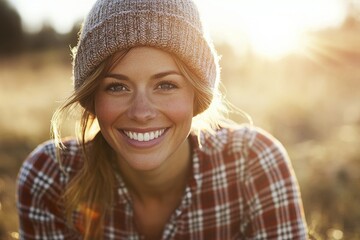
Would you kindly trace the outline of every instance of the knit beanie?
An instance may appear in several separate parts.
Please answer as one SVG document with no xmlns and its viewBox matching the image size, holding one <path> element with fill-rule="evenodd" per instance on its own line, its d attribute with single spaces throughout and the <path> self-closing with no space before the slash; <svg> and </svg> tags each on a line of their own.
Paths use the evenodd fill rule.
<svg viewBox="0 0 360 240">
<path fill-rule="evenodd" d="M 218 59 L 212 43 L 207 37 L 204 31 L 197 7 L 192 0 L 97 0 L 85 19 L 76 49 L 74 52 L 73 69 L 74 86 L 76 90 L 82 85 L 84 81 L 97 67 L 102 62 L 110 56 L 120 50 L 140 46 L 149 46 L 164 50 L 175 55 L 186 64 L 188 68 L 210 87 L 213 88 L 217 86 L 219 79 L 219 72 Z"/>
</svg>

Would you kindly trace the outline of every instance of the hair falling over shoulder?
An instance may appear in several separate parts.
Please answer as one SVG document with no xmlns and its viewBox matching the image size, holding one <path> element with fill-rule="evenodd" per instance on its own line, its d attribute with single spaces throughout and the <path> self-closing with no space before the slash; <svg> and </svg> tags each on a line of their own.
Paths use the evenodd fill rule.
<svg viewBox="0 0 360 240">
<path fill-rule="evenodd" d="M 51 126 L 51 133 L 57 147 L 57 158 L 62 171 L 66 174 L 65 170 L 62 165 L 61 152 L 64 147 L 61 137 L 61 130 L 62 122 L 70 113 L 79 112 L 81 116 L 77 123 L 76 137 L 82 148 L 83 156 L 83 166 L 69 182 L 63 194 L 63 199 L 65 210 L 65 215 L 69 224 L 83 234 L 85 239 L 101 239 L 101 232 L 105 214 L 108 208 L 112 204 L 115 185 L 115 176 L 113 170 L 113 160 L 111 148 L 103 138 L 99 130 L 95 136 L 91 135 L 91 131 L 96 127 L 96 118 L 94 112 L 94 95 L 98 85 L 99 79 L 109 66 L 109 61 L 105 61 L 100 65 L 80 88 L 75 91 L 56 111 L 53 116 Z M 79 217 L 77 221 L 73 223 L 73 214 L 76 212 Z M 102 186 L 109 186 L 105 188 Z"/>
</svg>

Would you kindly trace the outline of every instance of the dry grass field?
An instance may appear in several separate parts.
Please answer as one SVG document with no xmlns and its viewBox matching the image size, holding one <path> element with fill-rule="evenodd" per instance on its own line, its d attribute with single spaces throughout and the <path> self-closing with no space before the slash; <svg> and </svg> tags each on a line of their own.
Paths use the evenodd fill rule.
<svg viewBox="0 0 360 240">
<path fill-rule="evenodd" d="M 307 220 L 311 230 L 318 239 L 360 239 L 360 63 L 360 28 L 344 30 L 330 30 L 315 34 L 311 38 L 311 44 L 305 54 L 293 55 L 274 61 L 260 58 L 250 52 L 242 56 L 237 56 L 228 45 L 219 45 L 218 50 L 221 55 L 222 75 L 227 98 L 239 108 L 251 115 L 255 124 L 267 130 L 280 139 L 289 152 L 302 192 Z M 71 92 L 71 67 L 68 49 L 42 52 L 24 54 L 0 59 L 0 235 L 0 239 L 17 239 L 17 228 L 18 224 L 15 206 L 15 180 L 18 169 L 27 154 L 39 143 L 49 138 L 49 124 L 52 113 L 62 99 Z M 235 120 L 243 121 L 234 115 Z"/>
</svg>

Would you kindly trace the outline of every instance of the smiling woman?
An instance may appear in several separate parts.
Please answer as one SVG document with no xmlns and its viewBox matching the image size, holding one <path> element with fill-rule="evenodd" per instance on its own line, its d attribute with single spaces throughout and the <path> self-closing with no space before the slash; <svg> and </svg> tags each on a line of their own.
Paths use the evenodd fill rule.
<svg viewBox="0 0 360 240">
<path fill-rule="evenodd" d="M 196 4 L 191 0 L 97 0 L 85 19 L 74 55 L 73 68 L 74 92 L 54 114 L 52 124 L 54 139 L 38 146 L 24 162 L 19 173 L 17 206 L 19 214 L 21 239 L 144 239 L 148 240 L 171 239 L 207 240 L 228 239 L 307 239 L 307 228 L 298 185 L 291 163 L 284 148 L 273 136 L 252 125 L 232 123 L 226 116 L 227 108 L 219 91 L 220 77 L 219 57 L 203 26 Z M 77 137 L 60 138 L 60 129 L 68 113 L 77 109 L 80 113 L 79 121 L 80 131 L 75 133 Z M 89 135 L 90 129 L 95 129 L 95 135 Z"/>
<path fill-rule="evenodd" d="M 101 82 L 95 96 L 95 105 L 94 110 L 104 137 L 121 159 L 126 159 L 126 163 L 122 162 L 121 167 L 123 174 L 128 175 L 133 169 L 140 170 L 151 170 L 165 164 L 164 159 L 173 159 L 167 163 L 178 167 L 182 166 L 182 160 L 190 153 L 187 144 L 183 142 L 190 130 L 193 114 L 194 91 L 190 83 L 184 78 L 170 54 L 156 49 L 139 47 L 131 50 L 120 62 L 113 66 L 111 71 Z M 151 119 L 156 119 L 156 123 L 152 123 Z M 180 155 L 174 159 L 170 157 Z"/>
</svg>

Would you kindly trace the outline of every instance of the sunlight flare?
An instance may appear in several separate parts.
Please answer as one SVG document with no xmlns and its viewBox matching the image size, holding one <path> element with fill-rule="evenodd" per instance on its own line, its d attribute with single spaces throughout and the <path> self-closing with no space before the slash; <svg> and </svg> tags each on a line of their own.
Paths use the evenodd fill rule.
<svg viewBox="0 0 360 240">
<path fill-rule="evenodd" d="M 197 0 L 198 4 L 203 10 L 203 17 L 209 22 L 216 38 L 228 41 L 239 48 L 241 44 L 246 45 L 251 48 L 254 52 L 267 58 L 278 58 L 293 52 L 298 52 L 306 48 L 305 43 L 304 36 L 308 32 L 314 31 L 325 28 L 339 26 L 345 19 L 347 12 L 346 6 L 344 2 L 340 0 L 275 0 L 268 1 L 254 0 L 251 1 L 243 0 L 212 1 Z"/>
</svg>

